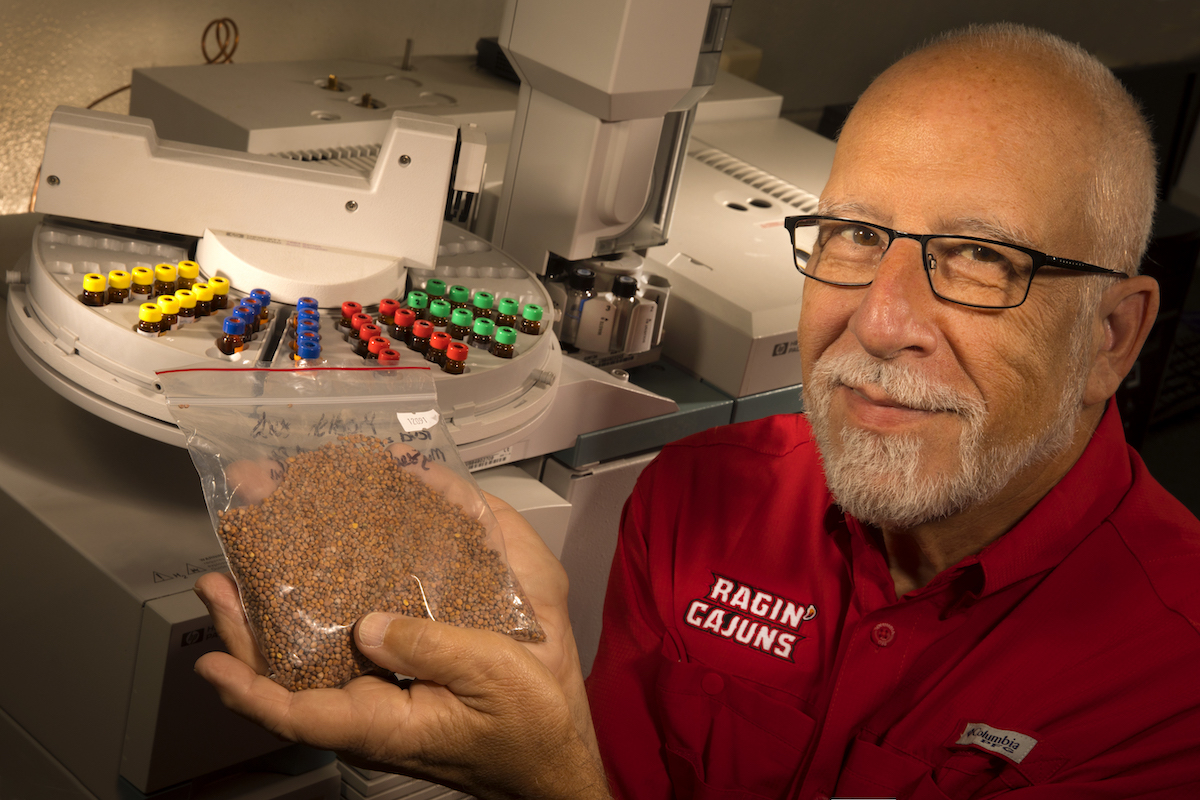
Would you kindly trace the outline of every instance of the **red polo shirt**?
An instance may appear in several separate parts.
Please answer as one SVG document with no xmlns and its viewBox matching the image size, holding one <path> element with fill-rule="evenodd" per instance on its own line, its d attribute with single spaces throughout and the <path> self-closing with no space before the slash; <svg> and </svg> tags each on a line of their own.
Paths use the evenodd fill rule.
<svg viewBox="0 0 1200 800">
<path fill-rule="evenodd" d="M 1014 798 L 1200 797 L 1200 523 L 1150 477 L 1137 454 L 1126 445 L 1112 405 L 1073 470 L 1014 528 L 981 552 L 942 572 L 926 586 L 897 599 L 881 547 L 867 530 L 832 503 L 805 417 L 793 414 L 710 430 L 667 447 L 645 471 L 626 505 L 604 611 L 604 630 L 588 687 L 604 760 L 618 795 L 628 798 L 858 797 L 981 798 L 1012 790 Z"/>
</svg>

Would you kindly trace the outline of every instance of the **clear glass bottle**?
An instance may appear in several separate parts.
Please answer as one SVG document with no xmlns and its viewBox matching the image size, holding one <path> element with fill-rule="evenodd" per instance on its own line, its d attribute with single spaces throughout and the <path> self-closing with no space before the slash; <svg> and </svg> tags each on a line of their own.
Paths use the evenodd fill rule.
<svg viewBox="0 0 1200 800">
<path fill-rule="evenodd" d="M 595 273 L 589 268 L 576 266 L 572 268 L 568 284 L 560 335 L 560 341 L 565 344 L 574 344 L 577 335 L 584 306 L 588 300 L 595 296 Z"/>
<path fill-rule="evenodd" d="M 625 350 L 632 311 L 635 304 L 638 286 L 636 278 L 628 275 L 619 275 L 614 280 L 612 292 L 614 296 L 614 316 L 612 334 L 609 350 L 610 353 L 619 353 Z"/>
</svg>

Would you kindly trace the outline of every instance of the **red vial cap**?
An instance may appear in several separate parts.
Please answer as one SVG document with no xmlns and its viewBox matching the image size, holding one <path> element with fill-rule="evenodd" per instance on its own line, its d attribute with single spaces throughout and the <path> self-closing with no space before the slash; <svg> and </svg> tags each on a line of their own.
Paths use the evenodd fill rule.
<svg viewBox="0 0 1200 800">
<path fill-rule="evenodd" d="M 342 303 L 341 309 L 343 317 L 349 319 L 353 317 L 354 315 L 362 312 L 362 304 L 352 301 L 347 301 Z"/>
<path fill-rule="evenodd" d="M 372 317 L 360 311 L 353 314 L 350 318 L 352 328 L 356 331 L 360 329 L 365 324 L 373 322 Z"/>
<path fill-rule="evenodd" d="M 367 323 L 361 325 L 358 329 L 358 338 L 369 343 L 372 338 L 381 337 L 382 331 L 378 326 L 371 323 Z"/>
<path fill-rule="evenodd" d="M 452 337 L 446 332 L 439 331 L 432 334 L 430 338 L 430 348 L 440 350 L 447 349 L 449 344 L 453 341 Z"/>
<path fill-rule="evenodd" d="M 390 341 L 383 337 L 378 336 L 371 338 L 368 342 L 368 351 L 377 355 L 381 352 L 390 348 Z"/>
<path fill-rule="evenodd" d="M 447 359 L 455 361 L 464 361 L 468 358 L 469 347 L 461 342 L 451 342 L 447 348 Z"/>
<path fill-rule="evenodd" d="M 394 323 L 402 327 L 411 327 L 417 319 L 415 313 L 412 309 L 406 308 L 400 308 L 395 313 Z"/>
<path fill-rule="evenodd" d="M 400 354 L 396 351 L 390 348 L 386 348 L 378 352 L 378 360 L 380 364 L 385 364 L 389 365 L 399 363 L 400 358 Z"/>
<path fill-rule="evenodd" d="M 379 306 L 379 311 L 382 316 L 393 316 L 399 307 L 399 303 L 395 299 L 385 298 L 380 301 Z"/>
<path fill-rule="evenodd" d="M 419 338 L 430 338 L 434 332 L 434 325 L 430 322 L 426 320 L 418 320 L 413 325 L 413 336 Z"/>
</svg>

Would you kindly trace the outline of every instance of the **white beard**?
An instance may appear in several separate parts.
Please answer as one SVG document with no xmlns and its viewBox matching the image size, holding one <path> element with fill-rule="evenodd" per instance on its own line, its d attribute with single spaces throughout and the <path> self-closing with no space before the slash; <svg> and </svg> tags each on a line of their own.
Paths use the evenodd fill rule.
<svg viewBox="0 0 1200 800">
<path fill-rule="evenodd" d="M 1076 342 L 1072 342 L 1071 374 L 1067 378 L 1055 413 L 1041 430 L 1014 444 L 989 445 L 985 442 L 986 402 L 947 386 L 931 383 L 912 367 L 892 361 L 881 361 L 861 352 L 819 358 L 803 391 L 805 408 L 822 459 L 829 488 L 840 507 L 861 521 L 879 527 L 910 528 L 918 524 L 950 516 L 993 499 L 1023 468 L 1058 454 L 1072 442 L 1082 410 L 1085 373 Z M 842 384 L 877 387 L 895 402 L 917 409 L 955 413 L 962 419 L 962 432 L 958 442 L 959 464 L 942 469 L 928 463 L 927 444 L 921 436 L 912 433 L 886 435 L 855 428 L 831 429 L 830 412 L 834 391 Z"/>
</svg>

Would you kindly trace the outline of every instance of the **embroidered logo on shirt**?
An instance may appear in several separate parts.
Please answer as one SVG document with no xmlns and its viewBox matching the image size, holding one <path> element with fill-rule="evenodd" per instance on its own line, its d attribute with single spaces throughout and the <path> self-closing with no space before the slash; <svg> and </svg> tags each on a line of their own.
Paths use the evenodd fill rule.
<svg viewBox="0 0 1200 800">
<path fill-rule="evenodd" d="M 969 723 L 955 744 L 970 745 L 1007 757 L 1014 762 L 1020 763 L 1033 747 L 1037 744 L 1037 740 L 1027 735 L 1012 731 L 998 729 L 983 723 Z"/>
<path fill-rule="evenodd" d="M 683 618 L 687 625 L 783 660 L 794 662 L 793 649 L 797 641 L 806 638 L 798 633 L 802 625 L 817 615 L 816 605 L 800 603 L 713 572 L 713 581 L 704 597 L 695 599 L 690 603 Z"/>
</svg>

